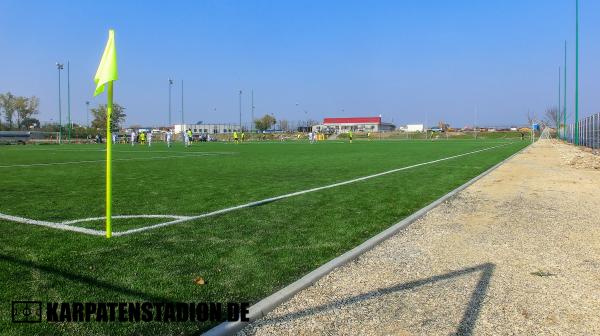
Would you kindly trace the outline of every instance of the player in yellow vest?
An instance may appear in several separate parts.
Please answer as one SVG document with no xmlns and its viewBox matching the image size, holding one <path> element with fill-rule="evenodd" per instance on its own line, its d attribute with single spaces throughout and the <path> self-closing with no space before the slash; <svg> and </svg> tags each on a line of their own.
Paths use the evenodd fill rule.
<svg viewBox="0 0 600 336">
<path fill-rule="evenodd" d="M 233 135 L 234 141 L 237 145 L 238 142 L 238 135 L 237 131 L 234 131 Z"/>
<path fill-rule="evenodd" d="M 191 146 L 193 137 L 193 133 L 192 133 L 191 129 L 188 129 L 187 133 L 188 141 L 188 146 Z"/>
<path fill-rule="evenodd" d="M 241 141 L 244 142 L 245 140 L 245 134 L 243 131 L 241 134 Z"/>
<path fill-rule="evenodd" d="M 352 143 L 353 139 L 353 135 L 352 131 L 349 131 L 348 134 L 350 143 Z"/>
</svg>

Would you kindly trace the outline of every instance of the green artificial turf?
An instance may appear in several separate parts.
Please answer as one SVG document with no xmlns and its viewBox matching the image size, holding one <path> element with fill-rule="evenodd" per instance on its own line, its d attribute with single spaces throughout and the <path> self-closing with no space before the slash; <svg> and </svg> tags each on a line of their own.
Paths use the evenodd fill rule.
<svg viewBox="0 0 600 336">
<path fill-rule="evenodd" d="M 495 140 L 408 141 L 355 141 L 352 145 L 338 140 L 311 145 L 306 142 L 216 143 L 195 144 L 186 150 L 180 143 L 169 149 L 161 142 L 149 147 L 114 145 L 113 210 L 114 215 L 156 214 L 169 215 L 194 215 L 459 154 L 504 144 L 491 150 L 342 186 L 293 197 L 216 216 L 111 239 L 0 220 L 0 300 L 0 332 L 9 335 L 37 334 L 116 335 L 145 334 L 195 334 L 217 323 L 58 323 L 16 324 L 11 322 L 11 300 L 24 300 L 93 302 L 102 301 L 256 302 L 392 225 L 524 147 L 528 142 Z M 0 146 L 0 213 L 56 222 L 104 215 L 104 153 L 102 145 L 82 145 L 40 146 Z M 154 224 L 168 219 L 114 220 L 113 231 L 119 231 Z M 103 221 L 91 221 L 72 225 L 103 230 Z M 201 287 L 192 280 L 200 275 L 209 282 Z"/>
</svg>

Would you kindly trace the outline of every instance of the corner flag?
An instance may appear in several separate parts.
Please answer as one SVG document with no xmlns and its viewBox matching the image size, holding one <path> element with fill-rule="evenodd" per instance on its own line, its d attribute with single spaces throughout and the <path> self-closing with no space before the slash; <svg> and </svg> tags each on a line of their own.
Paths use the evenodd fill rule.
<svg viewBox="0 0 600 336">
<path fill-rule="evenodd" d="M 118 79 L 117 62 L 115 45 L 114 38 L 114 30 L 109 30 L 109 35 L 107 43 L 98 68 L 96 73 L 94 77 L 94 81 L 96 84 L 96 88 L 94 94 L 95 97 L 104 91 L 104 84 L 111 82 Z"/>
<path fill-rule="evenodd" d="M 118 80 L 117 62 L 114 35 L 114 30 L 110 29 L 109 36 L 101 60 L 94 78 L 96 86 L 94 97 L 104 92 L 105 85 L 108 86 L 107 99 L 107 103 L 106 142 L 107 146 L 106 151 L 106 237 L 110 238 L 112 234 L 111 225 L 111 216 L 112 208 L 111 204 L 112 188 L 112 175 L 111 171 L 112 163 L 112 150 L 111 117 L 113 105 L 113 81 Z"/>
</svg>

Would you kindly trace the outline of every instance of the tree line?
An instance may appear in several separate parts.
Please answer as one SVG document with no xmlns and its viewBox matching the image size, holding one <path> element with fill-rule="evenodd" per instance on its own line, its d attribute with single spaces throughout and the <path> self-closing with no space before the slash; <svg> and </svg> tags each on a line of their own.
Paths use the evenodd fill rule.
<svg viewBox="0 0 600 336">
<path fill-rule="evenodd" d="M 39 100 L 36 96 L 29 97 L 17 96 L 9 92 L 2 94 L 0 94 L 0 118 L 6 123 L 5 128 L 12 129 L 26 129 L 32 126 L 39 127 L 39 120 L 33 117 L 38 114 Z"/>
<path fill-rule="evenodd" d="M 40 100 L 36 96 L 28 97 L 14 95 L 10 92 L 0 94 L 0 118 L 3 122 L 0 123 L 0 129 L 11 130 L 27 129 L 36 128 L 51 132 L 57 132 L 60 130 L 58 123 L 41 126 L 39 121 L 35 116 L 39 114 L 39 108 Z M 90 126 L 73 124 L 73 128 L 75 136 L 79 136 L 82 134 L 93 134 L 106 131 L 106 115 L 107 111 L 105 103 L 89 110 L 92 115 L 92 120 Z M 118 131 L 126 119 L 125 107 L 114 102 L 111 121 L 111 130 Z M 255 128 L 259 131 L 264 131 L 269 129 L 275 125 L 277 121 L 272 115 L 266 114 L 262 117 L 254 120 Z M 280 126 L 283 130 L 288 128 L 288 124 L 287 120 L 280 120 Z M 69 126 L 63 123 L 62 129 L 63 131 Z"/>
<path fill-rule="evenodd" d="M 41 125 L 40 121 L 36 117 L 39 113 L 39 107 L 40 101 L 38 97 L 34 96 L 30 97 L 18 96 L 10 92 L 5 93 L 0 93 L 0 130 L 21 130 L 34 128 L 50 132 L 58 132 L 61 128 L 58 123 L 54 124 Z M 93 134 L 106 131 L 106 105 L 103 104 L 89 110 L 92 115 L 92 120 L 90 125 L 79 125 L 73 124 L 74 135 L 78 137 L 84 135 Z M 126 118 L 125 108 L 114 102 L 110 128 L 114 131 L 118 130 L 124 122 Z M 68 126 L 65 119 L 63 121 L 62 130 L 65 131 Z"/>
</svg>

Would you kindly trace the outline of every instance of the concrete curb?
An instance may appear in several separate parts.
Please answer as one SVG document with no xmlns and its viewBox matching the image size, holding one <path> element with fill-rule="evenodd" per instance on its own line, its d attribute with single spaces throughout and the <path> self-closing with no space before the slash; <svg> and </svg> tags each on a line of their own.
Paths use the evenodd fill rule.
<svg viewBox="0 0 600 336">
<path fill-rule="evenodd" d="M 320 279 L 335 269 L 355 259 L 397 233 L 420 218 L 432 209 L 451 198 L 472 184 L 490 173 L 529 147 L 528 145 L 499 163 L 433 202 L 385 230 L 369 239 L 351 250 L 335 258 L 307 274 L 298 280 L 251 306 L 249 310 L 249 316 L 250 322 L 224 322 L 209 330 L 202 335 L 213 336 L 232 335 L 241 330 L 250 323 L 263 317 L 282 303 L 288 300 L 298 292 L 312 285 Z"/>
</svg>

